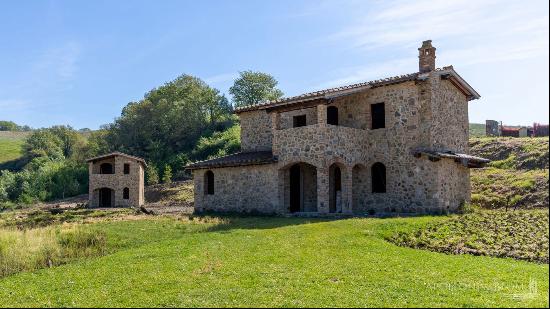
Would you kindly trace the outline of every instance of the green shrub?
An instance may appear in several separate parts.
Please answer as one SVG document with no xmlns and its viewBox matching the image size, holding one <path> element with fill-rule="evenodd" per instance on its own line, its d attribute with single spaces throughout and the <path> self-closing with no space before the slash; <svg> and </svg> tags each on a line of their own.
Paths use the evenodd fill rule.
<svg viewBox="0 0 550 309">
<path fill-rule="evenodd" d="M 171 183 L 172 179 L 172 169 L 170 165 L 165 165 L 162 178 L 162 182 L 165 183 Z"/>
</svg>

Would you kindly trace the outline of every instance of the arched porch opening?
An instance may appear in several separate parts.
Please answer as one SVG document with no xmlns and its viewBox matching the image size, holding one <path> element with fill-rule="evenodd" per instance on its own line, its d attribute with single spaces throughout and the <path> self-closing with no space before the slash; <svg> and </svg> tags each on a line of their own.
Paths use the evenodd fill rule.
<svg viewBox="0 0 550 309">
<path fill-rule="evenodd" d="M 302 162 L 289 165 L 284 171 L 285 196 L 284 200 L 285 207 L 290 213 L 307 212 L 317 212 L 317 170 L 315 166 Z"/>
<path fill-rule="evenodd" d="M 108 188 L 104 187 L 104 188 L 95 189 L 94 194 L 95 195 L 94 199 L 97 203 L 97 206 L 102 208 L 109 207 L 114 207 L 115 197 L 115 193 L 113 189 Z"/>
<path fill-rule="evenodd" d="M 329 168 L 329 213 L 341 213 L 343 205 L 343 174 L 345 170 L 344 166 L 338 163 L 333 163 Z"/>
</svg>

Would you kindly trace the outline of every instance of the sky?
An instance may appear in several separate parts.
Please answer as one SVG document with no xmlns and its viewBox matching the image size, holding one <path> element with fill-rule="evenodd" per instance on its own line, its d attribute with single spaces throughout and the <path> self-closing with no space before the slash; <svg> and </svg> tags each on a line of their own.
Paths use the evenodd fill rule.
<svg viewBox="0 0 550 309">
<path fill-rule="evenodd" d="M 325 88 L 415 72 L 418 68 L 418 48 L 423 40 L 431 39 L 437 50 L 436 66 L 450 65 L 481 94 L 482 99 L 469 102 L 470 122 L 483 123 L 487 119 L 495 119 L 510 125 L 526 125 L 534 122 L 549 123 L 549 9 L 547 0 L 511 1 L 502 0 L 394 1 L 339 0 L 329 1 L 266 0 L 156 1 L 59 1 L 0 1 L 0 120 L 9 120 L 36 128 L 64 124 L 77 128 L 95 129 L 114 120 L 128 102 L 140 100 L 146 92 L 185 73 L 199 77 L 225 94 L 240 71 L 251 70 L 269 73 L 279 81 L 279 88 L 288 96 Z"/>
</svg>

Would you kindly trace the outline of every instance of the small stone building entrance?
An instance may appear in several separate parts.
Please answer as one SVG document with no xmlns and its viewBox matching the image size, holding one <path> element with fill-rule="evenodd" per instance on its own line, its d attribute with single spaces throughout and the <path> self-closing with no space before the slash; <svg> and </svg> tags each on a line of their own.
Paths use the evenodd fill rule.
<svg viewBox="0 0 550 309">
<path fill-rule="evenodd" d="M 98 190 L 99 197 L 98 195 L 99 205 L 99 207 L 111 207 L 113 206 L 114 190 L 107 188 L 102 188 Z"/>
</svg>

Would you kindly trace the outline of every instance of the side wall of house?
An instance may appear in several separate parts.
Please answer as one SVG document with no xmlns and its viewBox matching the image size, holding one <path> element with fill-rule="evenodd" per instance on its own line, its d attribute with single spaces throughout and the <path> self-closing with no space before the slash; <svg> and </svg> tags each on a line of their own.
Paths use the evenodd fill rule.
<svg viewBox="0 0 550 309">
<path fill-rule="evenodd" d="M 198 169 L 193 171 L 194 178 L 195 198 L 195 210 L 199 212 L 204 211 L 235 212 L 240 212 L 245 213 L 256 212 L 269 214 L 276 213 L 281 213 L 278 198 L 278 176 L 275 164 L 266 164 L 262 165 L 255 165 L 206 169 Z M 214 175 L 214 194 L 206 194 L 205 187 L 206 186 L 205 175 L 206 171 L 212 171 Z"/>
<path fill-rule="evenodd" d="M 241 150 L 245 152 L 250 151 L 262 151 L 271 150 L 273 134 L 272 133 L 271 116 L 264 110 L 254 111 L 239 113 L 241 129 Z"/>
<path fill-rule="evenodd" d="M 468 153 L 469 149 L 468 143 L 469 135 L 468 104 L 467 97 L 462 93 L 448 80 L 442 80 L 438 78 L 432 78 L 434 95 L 432 97 L 433 102 L 431 106 L 432 110 L 431 133 L 431 148 L 439 150 L 450 150 L 462 153 Z"/>
</svg>

